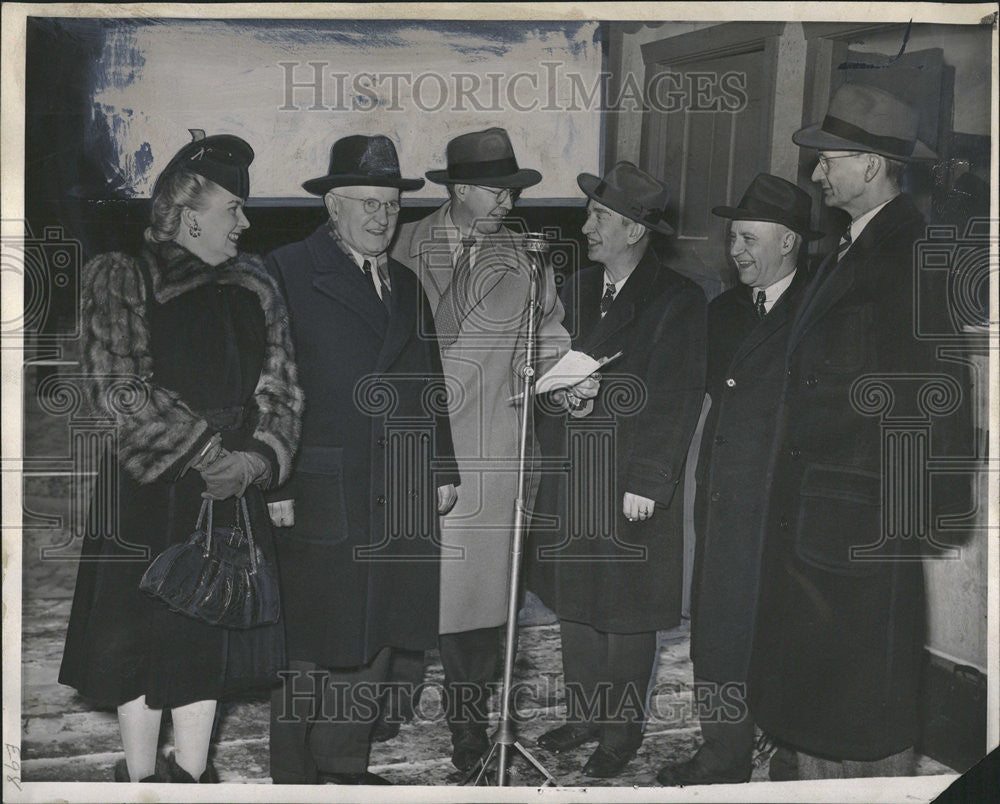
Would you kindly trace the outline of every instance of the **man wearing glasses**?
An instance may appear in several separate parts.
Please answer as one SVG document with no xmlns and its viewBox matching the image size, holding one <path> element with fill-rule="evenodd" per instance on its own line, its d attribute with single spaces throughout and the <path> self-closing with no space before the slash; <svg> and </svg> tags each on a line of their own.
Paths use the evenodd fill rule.
<svg viewBox="0 0 1000 804">
<path fill-rule="evenodd" d="M 519 168 L 506 130 L 494 128 L 460 135 L 446 145 L 447 168 L 426 172 L 428 180 L 447 186 L 449 201 L 424 219 L 402 227 L 392 255 L 419 276 L 429 300 L 448 384 L 451 425 L 463 484 L 460 502 L 442 523 L 444 550 L 456 554 L 442 558 L 440 650 L 445 676 L 453 764 L 461 770 L 470 769 L 488 748 L 487 727 L 488 684 L 497 676 L 502 625 L 506 622 L 509 565 L 516 493 L 519 416 L 511 397 L 519 391 L 531 274 L 519 237 L 502 225 L 522 190 L 542 180 L 537 170 Z M 540 287 L 541 314 L 538 329 L 538 369 L 543 372 L 570 347 L 570 337 L 562 325 L 563 309 L 556 292 L 552 270 L 547 268 Z M 596 382 L 590 381 L 580 396 L 596 394 Z"/>
<path fill-rule="evenodd" d="M 951 505 L 958 514 L 967 510 L 960 479 L 953 490 L 936 481 L 927 499 L 895 494 L 910 481 L 911 464 L 894 458 L 882 421 L 930 415 L 922 384 L 930 380 L 945 388 L 950 364 L 936 359 L 931 344 L 918 338 L 915 311 L 915 243 L 925 236 L 924 220 L 912 201 L 899 190 L 906 164 L 936 157 L 917 137 L 918 113 L 885 90 L 849 83 L 836 91 L 823 122 L 795 132 L 794 143 L 819 152 L 812 180 L 820 185 L 826 205 L 844 210 L 850 218 L 837 247 L 820 266 L 791 322 L 771 469 L 773 476 L 766 509 L 759 600 L 749 673 L 750 707 L 757 725 L 781 744 L 796 750 L 799 779 L 912 775 L 925 607 L 921 556 L 934 549 L 919 522 L 934 523 Z M 951 411 L 942 405 L 929 432 L 929 455 L 955 455 Z M 928 300 L 943 309 L 947 302 L 943 295 Z M 965 390 L 956 384 L 954 395 L 960 401 Z"/>
<path fill-rule="evenodd" d="M 265 261 L 287 299 L 306 407 L 299 452 L 291 479 L 271 503 L 272 518 L 283 530 L 276 539 L 289 670 L 271 697 L 270 768 L 274 783 L 385 784 L 386 780 L 366 770 L 379 686 L 386 680 L 392 648 L 421 651 L 437 644 L 440 544 L 438 516 L 454 506 L 458 481 L 447 415 L 434 407 L 435 384 L 443 381 L 437 344 L 418 330 L 431 318 L 426 298 L 412 273 L 386 255 L 397 223 L 400 191 L 421 188 L 424 180 L 401 178 L 395 146 L 387 137 L 355 135 L 334 143 L 327 175 L 304 182 L 306 191 L 323 197 L 329 217 L 308 239 L 276 249 Z"/>
</svg>

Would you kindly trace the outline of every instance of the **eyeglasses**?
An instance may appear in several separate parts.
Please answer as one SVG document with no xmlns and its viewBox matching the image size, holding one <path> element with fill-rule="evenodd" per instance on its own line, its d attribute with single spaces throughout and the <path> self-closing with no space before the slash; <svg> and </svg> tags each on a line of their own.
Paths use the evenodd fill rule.
<svg viewBox="0 0 1000 804">
<path fill-rule="evenodd" d="M 511 204 L 516 203 L 521 193 L 521 189 L 504 188 L 500 189 L 479 185 L 476 186 L 488 193 L 492 194 L 497 204 L 502 204 L 510 201 Z"/>
<path fill-rule="evenodd" d="M 817 158 L 819 166 L 823 173 L 828 175 L 830 167 L 829 162 L 836 159 L 860 156 L 862 152 L 853 152 L 851 153 L 844 154 L 837 156 L 826 156 L 820 153 Z"/>
<path fill-rule="evenodd" d="M 375 198 L 361 198 L 338 193 L 332 193 L 338 197 L 345 198 L 361 202 L 366 213 L 372 215 L 378 213 L 381 208 L 384 207 L 388 215 L 395 215 L 399 213 L 400 209 L 400 204 L 398 200 L 391 200 L 383 202 Z"/>
</svg>

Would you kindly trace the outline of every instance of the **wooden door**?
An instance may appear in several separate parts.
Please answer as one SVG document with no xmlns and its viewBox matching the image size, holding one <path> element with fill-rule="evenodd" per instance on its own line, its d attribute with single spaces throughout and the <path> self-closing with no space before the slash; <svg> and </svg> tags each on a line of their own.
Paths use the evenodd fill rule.
<svg viewBox="0 0 1000 804">
<path fill-rule="evenodd" d="M 697 74 L 717 77 L 738 75 L 746 100 L 734 110 L 702 111 L 685 108 L 675 111 L 650 111 L 643 144 L 643 168 L 667 181 L 671 194 L 669 219 L 676 222 L 671 265 L 687 275 L 706 275 L 719 281 L 722 289 L 734 284 L 737 278 L 726 256 L 725 244 L 727 221 L 710 213 L 714 206 L 736 204 L 755 175 L 768 171 L 770 159 L 771 88 L 768 83 L 771 60 L 762 43 L 752 51 L 686 61 L 682 65 L 659 64 L 658 71 L 679 74 L 685 88 L 692 87 Z"/>
</svg>

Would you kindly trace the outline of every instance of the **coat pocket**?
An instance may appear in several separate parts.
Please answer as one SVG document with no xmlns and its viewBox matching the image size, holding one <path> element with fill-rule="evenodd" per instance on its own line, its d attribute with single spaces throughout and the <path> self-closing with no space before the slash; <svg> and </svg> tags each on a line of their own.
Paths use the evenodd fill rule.
<svg viewBox="0 0 1000 804">
<path fill-rule="evenodd" d="M 343 449 L 338 447 L 303 447 L 300 452 L 296 466 L 295 481 L 295 525 L 289 529 L 287 538 L 306 543 L 321 545 L 333 545 L 345 541 L 349 534 L 344 487 L 343 466 Z"/>
<path fill-rule="evenodd" d="M 796 555 L 806 564 L 834 573 L 855 576 L 867 576 L 877 572 L 880 566 L 878 562 L 851 556 L 852 548 L 875 547 L 881 530 L 881 482 L 877 473 L 846 467 L 813 464 L 806 469 L 800 488 L 800 502 L 795 540 Z"/>
</svg>

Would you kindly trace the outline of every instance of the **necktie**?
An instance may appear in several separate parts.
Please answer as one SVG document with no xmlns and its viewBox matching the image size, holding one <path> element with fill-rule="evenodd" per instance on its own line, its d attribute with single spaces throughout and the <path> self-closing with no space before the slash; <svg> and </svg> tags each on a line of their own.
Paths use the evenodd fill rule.
<svg viewBox="0 0 1000 804">
<path fill-rule="evenodd" d="M 605 316 L 610 309 L 614 300 L 616 292 L 615 283 L 607 282 L 604 295 L 602 297 L 600 303 L 600 313 L 602 317 Z"/>
<path fill-rule="evenodd" d="M 379 288 L 381 299 L 387 310 L 390 308 L 391 297 L 388 282 L 387 270 L 383 266 L 379 265 L 377 260 L 373 260 L 365 259 L 363 268 L 366 274 L 370 275 Z"/>
<path fill-rule="evenodd" d="M 450 283 L 440 298 L 435 316 L 435 325 L 441 347 L 449 346 L 457 339 L 461 324 L 467 314 L 468 306 L 468 289 L 471 272 L 471 250 L 476 241 L 472 238 L 463 238 Z"/>
<path fill-rule="evenodd" d="M 763 319 L 767 313 L 765 304 L 766 298 L 766 291 L 762 289 L 757 291 L 755 299 L 755 307 L 759 318 Z"/>
<path fill-rule="evenodd" d="M 838 251 L 837 262 L 839 263 L 843 258 L 852 243 L 852 237 L 850 227 L 843 233 L 838 245 Z"/>
</svg>

